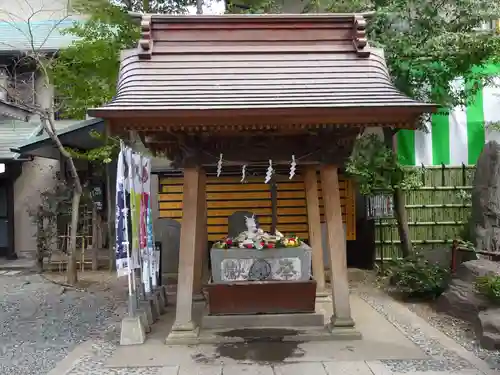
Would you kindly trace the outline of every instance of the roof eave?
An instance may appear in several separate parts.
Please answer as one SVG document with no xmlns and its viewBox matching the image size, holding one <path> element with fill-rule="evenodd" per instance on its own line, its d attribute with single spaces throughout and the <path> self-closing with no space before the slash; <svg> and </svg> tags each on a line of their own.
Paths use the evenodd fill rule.
<svg viewBox="0 0 500 375">
<path fill-rule="evenodd" d="M 277 20 L 284 21 L 289 20 L 293 22 L 303 22 L 313 20 L 334 20 L 351 19 L 355 16 L 371 17 L 376 13 L 372 12 L 360 12 L 358 13 L 316 13 L 294 14 L 281 13 L 279 14 L 241 14 L 205 15 L 181 15 L 159 14 L 154 14 L 150 15 L 153 20 L 155 20 L 172 23 L 187 23 L 191 22 L 198 23 L 201 19 L 204 22 L 221 22 L 222 19 L 225 22 L 239 22 L 243 21 L 250 22 L 268 22 L 271 20 Z M 145 15 L 129 12 L 129 15 L 134 18 L 138 18 Z"/>
<path fill-rule="evenodd" d="M 33 111 L 29 110 L 28 108 L 4 101 L 5 100 L 0 100 L 0 115 L 6 116 L 6 117 L 26 122 L 29 121 L 30 116 L 33 115 Z"/>
<path fill-rule="evenodd" d="M 292 115 L 295 113 L 308 113 L 321 115 L 332 114 L 335 112 L 346 112 L 356 110 L 379 110 L 383 111 L 390 110 L 412 114 L 435 113 L 439 107 L 436 104 L 415 102 L 402 105 L 382 105 L 360 106 L 358 105 L 338 107 L 327 106 L 321 107 L 294 107 L 262 108 L 242 107 L 220 108 L 173 109 L 149 109 L 145 107 L 134 108 L 118 108 L 108 107 L 92 108 L 88 110 L 88 114 L 93 117 L 98 117 L 104 119 L 116 119 L 125 117 L 144 118 L 155 118 L 159 116 L 170 117 L 180 117 L 203 116 L 208 118 L 214 116 L 232 117 L 236 114 L 243 117 L 250 116 L 256 116 L 255 110 L 259 110 L 258 117 L 288 114 Z"/>
</svg>

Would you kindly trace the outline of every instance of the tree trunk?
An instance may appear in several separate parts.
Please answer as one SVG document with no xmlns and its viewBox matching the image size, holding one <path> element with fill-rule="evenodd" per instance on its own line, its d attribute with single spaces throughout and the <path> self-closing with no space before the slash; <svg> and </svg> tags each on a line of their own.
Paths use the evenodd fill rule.
<svg viewBox="0 0 500 375">
<path fill-rule="evenodd" d="M 196 0 L 196 10 L 197 8 L 196 14 L 200 15 L 203 14 L 203 0 Z"/>
<path fill-rule="evenodd" d="M 106 187 L 107 209 L 107 235 L 108 239 L 109 261 L 109 269 L 112 273 L 116 268 L 115 250 L 113 246 L 114 240 L 114 222 L 112 212 L 112 204 L 113 204 L 111 196 L 111 185 L 110 166 L 108 163 L 106 166 Z"/>
<path fill-rule="evenodd" d="M 77 283 L 76 245 L 76 240 L 79 217 L 79 206 L 80 200 L 83 190 L 74 161 L 70 153 L 65 149 L 57 135 L 57 134 L 54 122 L 54 114 L 53 109 L 49 109 L 40 112 L 41 122 L 46 132 L 56 145 L 59 151 L 67 160 L 72 179 L 73 185 L 72 212 L 69 252 L 68 256 L 67 277 L 68 284 L 73 285 Z"/>
<path fill-rule="evenodd" d="M 398 231 L 401 243 L 401 248 L 402 256 L 405 258 L 412 254 L 413 250 L 412 243 L 411 244 L 410 234 L 407 216 L 405 205 L 405 197 L 404 192 L 400 189 L 395 189 L 393 196 L 394 204 L 394 208 L 398 226 Z"/>
<path fill-rule="evenodd" d="M 68 251 L 67 278 L 67 283 L 71 285 L 75 285 L 78 280 L 77 275 L 76 242 L 77 231 L 78 227 L 79 215 L 79 207 L 80 203 L 81 193 L 75 189 L 73 193 L 72 204 L 71 222 L 70 241 L 70 245 Z"/>
<path fill-rule="evenodd" d="M 395 213 L 400 241 L 400 246 L 403 257 L 407 257 L 411 254 L 413 250 L 411 241 L 409 228 L 405 204 L 405 197 L 404 193 L 400 188 L 395 188 L 393 195 L 394 211 Z M 384 142 L 388 148 L 392 150 L 396 159 L 396 145 L 394 141 L 393 132 L 391 128 L 383 128 Z"/>
<path fill-rule="evenodd" d="M 148 0 L 143 0 L 143 13 L 150 13 L 150 1 Z"/>
</svg>

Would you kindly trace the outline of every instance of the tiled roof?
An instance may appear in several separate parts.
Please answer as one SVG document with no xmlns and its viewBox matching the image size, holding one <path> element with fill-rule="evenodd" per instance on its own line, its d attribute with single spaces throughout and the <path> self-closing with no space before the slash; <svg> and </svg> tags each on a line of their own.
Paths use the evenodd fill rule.
<svg viewBox="0 0 500 375">
<path fill-rule="evenodd" d="M 14 144 L 27 139 L 38 131 L 40 124 L 39 122 L 28 122 L 13 120 L 5 120 L 0 122 L 0 160 L 10 160 L 18 157 L 18 154 L 11 152 L 10 149 Z"/>
<path fill-rule="evenodd" d="M 35 118 L 28 122 L 13 120 L 6 120 L 0 121 L 0 160 L 10 160 L 18 158 L 19 154 L 11 151 L 11 149 L 19 144 L 25 144 L 31 140 L 35 140 L 42 136 L 42 125 L 38 119 Z M 62 121 L 56 121 L 56 129 L 58 133 L 64 131 L 65 128 L 75 123 L 75 120 L 66 120 Z"/>
<path fill-rule="evenodd" d="M 391 82 L 382 51 L 371 47 L 366 42 L 363 18 L 356 15 L 329 14 L 323 15 L 165 16 L 161 15 L 145 16 L 142 22 L 142 38 L 137 49 L 125 52 L 122 61 L 116 96 L 112 102 L 100 109 L 89 111 L 93 116 L 112 117 L 114 113 L 148 113 L 152 116 L 160 111 L 165 114 L 210 111 L 247 109 L 259 110 L 293 108 L 369 108 L 378 107 L 415 108 L 416 112 L 425 112 L 431 105 L 415 101 L 398 91 Z"/>
<path fill-rule="evenodd" d="M 30 25 L 26 22 L 0 22 L 0 52 L 25 51 L 32 51 L 30 29 L 33 36 L 33 44 L 35 49 L 43 51 L 55 51 L 68 46 L 77 38 L 71 34 L 63 34 L 62 31 L 73 25 L 76 19 L 58 20 L 36 21 L 30 23 Z"/>
</svg>

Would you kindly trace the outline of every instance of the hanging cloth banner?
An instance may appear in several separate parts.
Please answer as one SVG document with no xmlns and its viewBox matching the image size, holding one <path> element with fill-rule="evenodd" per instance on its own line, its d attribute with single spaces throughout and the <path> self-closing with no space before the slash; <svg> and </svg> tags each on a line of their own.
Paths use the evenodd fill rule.
<svg viewBox="0 0 500 375">
<path fill-rule="evenodd" d="M 500 77 L 494 77 L 492 85 L 485 86 L 478 82 L 481 87 L 474 96 L 470 96 L 466 106 L 459 106 L 446 111 L 441 111 L 432 115 L 430 121 L 426 126 L 428 131 L 414 130 L 400 130 L 397 134 L 397 150 L 399 161 L 404 165 L 414 166 L 447 165 L 453 166 L 470 165 L 475 165 L 485 143 L 493 140 L 500 141 L 500 133 L 488 127 L 491 123 L 500 123 Z M 455 91 L 461 91 L 471 83 L 465 83 L 463 79 L 457 79 L 450 85 Z M 489 66 L 485 71 L 496 76 L 500 71 L 500 66 Z"/>
<path fill-rule="evenodd" d="M 124 211 L 126 195 L 126 190 L 125 186 L 127 178 L 125 178 L 127 173 L 126 168 L 124 151 L 121 150 L 118 157 L 117 166 L 116 193 L 116 204 L 115 213 L 116 217 L 115 224 L 116 238 L 115 251 L 117 275 L 120 277 L 127 275 L 128 271 L 128 265 L 130 260 L 127 255 L 127 250 L 125 244 L 128 240 L 128 233 L 126 233 L 125 225 L 125 221 L 127 218 Z"/>
<path fill-rule="evenodd" d="M 147 249 L 147 254 L 149 265 L 149 274 L 152 284 L 152 288 L 157 287 L 157 272 L 159 272 L 159 265 L 158 260 L 160 254 L 155 251 L 154 244 L 154 240 L 152 220 L 151 197 L 151 159 L 149 158 L 143 157 L 142 167 L 143 179 L 143 199 L 142 203 L 145 209 L 145 213 L 144 222 L 145 226 L 144 230 L 145 234 L 145 246 Z"/>
<path fill-rule="evenodd" d="M 125 148 L 126 161 L 128 173 L 128 184 L 125 185 L 129 198 L 130 206 L 129 215 L 130 225 L 128 225 L 130 246 L 131 250 L 131 260 L 133 268 L 140 268 L 139 256 L 138 229 L 138 211 L 139 209 L 137 203 L 138 201 L 134 182 L 136 169 L 136 165 L 134 163 L 134 152 L 129 148 Z"/>
<path fill-rule="evenodd" d="M 151 257 L 148 251 L 147 242 L 147 201 L 149 194 L 146 183 L 149 178 L 147 168 L 146 169 L 148 163 L 147 159 L 141 155 L 135 155 L 136 159 L 135 160 L 137 166 L 138 166 L 135 180 L 137 192 L 139 199 L 138 204 L 140 208 L 139 211 L 138 223 L 139 235 L 139 242 L 141 258 L 142 271 L 141 275 L 145 290 L 146 293 L 150 294 L 152 290 L 150 274 L 151 276 Z"/>
</svg>

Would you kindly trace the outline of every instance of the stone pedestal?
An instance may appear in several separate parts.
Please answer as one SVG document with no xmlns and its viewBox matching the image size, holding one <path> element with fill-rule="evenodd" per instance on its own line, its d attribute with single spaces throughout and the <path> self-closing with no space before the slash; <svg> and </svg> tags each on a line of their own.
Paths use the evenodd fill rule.
<svg viewBox="0 0 500 375">
<path fill-rule="evenodd" d="M 238 248 L 222 249 L 212 248 L 211 253 L 212 275 L 213 283 L 229 283 L 243 281 L 254 281 L 258 280 L 275 281 L 309 281 L 311 277 L 311 258 L 312 252 L 310 247 L 303 243 L 300 247 L 296 247 L 269 249 L 242 249 Z"/>
<path fill-rule="evenodd" d="M 143 314 L 145 316 L 147 323 L 148 326 L 150 326 L 154 323 L 154 319 L 153 312 L 150 301 L 141 301 L 139 305 L 139 313 Z"/>
<path fill-rule="evenodd" d="M 164 298 L 163 290 L 160 288 L 159 288 L 154 291 L 156 302 L 157 300 L 157 309 L 160 315 L 164 314 L 166 310 L 165 311 L 165 306 L 166 304 Z"/>
<path fill-rule="evenodd" d="M 120 345 L 138 345 L 144 343 L 146 338 L 145 333 L 144 327 L 138 315 L 134 317 L 125 317 L 122 321 L 121 326 Z"/>
</svg>

